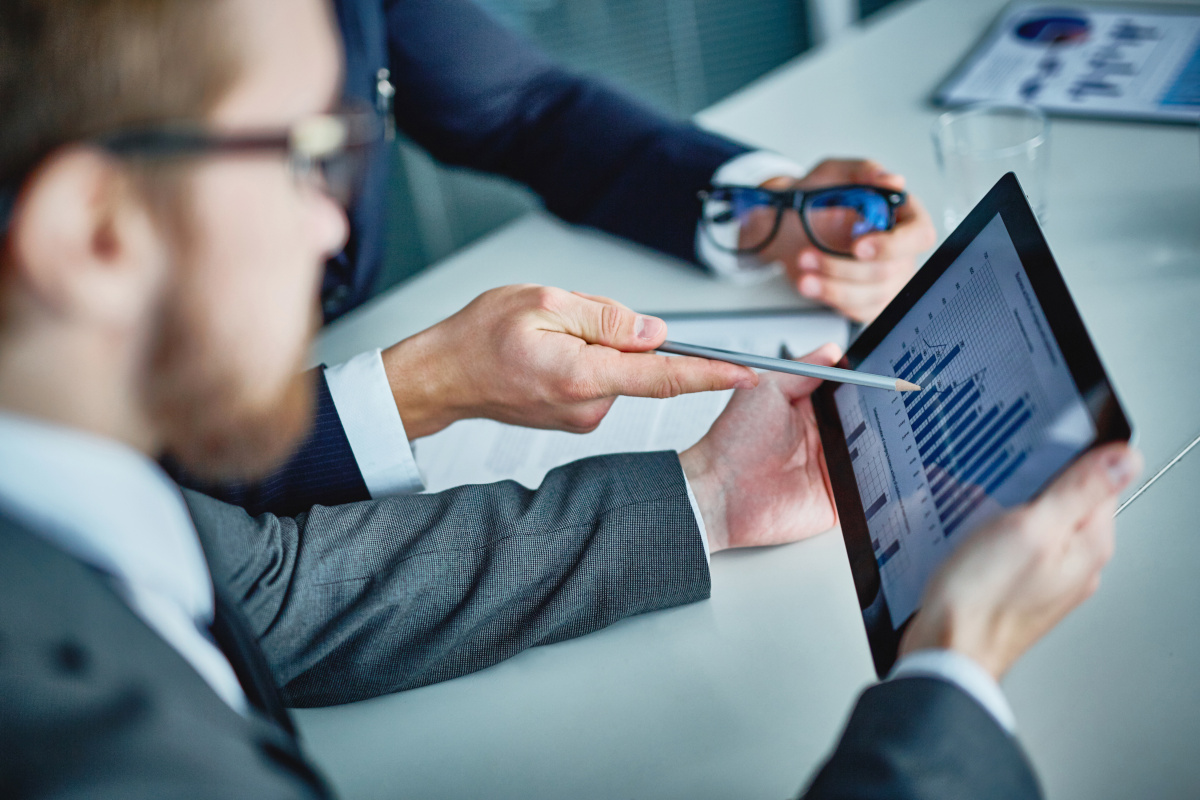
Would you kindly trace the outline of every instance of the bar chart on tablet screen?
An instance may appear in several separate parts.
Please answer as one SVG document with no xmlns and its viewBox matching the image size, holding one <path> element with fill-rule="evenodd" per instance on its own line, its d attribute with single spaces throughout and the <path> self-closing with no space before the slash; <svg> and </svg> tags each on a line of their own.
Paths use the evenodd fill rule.
<svg viewBox="0 0 1200 800">
<path fill-rule="evenodd" d="M 968 530 L 1027 496 L 1066 462 L 1093 433 L 1090 420 L 1066 368 L 1000 217 L 995 219 L 858 368 L 921 384 L 922 392 L 887 393 L 844 386 L 835 393 L 877 563 L 895 625 L 900 623 L 917 607 L 920 591 L 931 572 Z"/>
</svg>

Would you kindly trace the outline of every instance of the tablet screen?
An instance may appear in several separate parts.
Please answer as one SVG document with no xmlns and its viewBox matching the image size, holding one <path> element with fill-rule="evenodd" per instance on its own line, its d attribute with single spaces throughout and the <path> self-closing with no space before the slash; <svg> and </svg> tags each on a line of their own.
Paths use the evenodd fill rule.
<svg viewBox="0 0 1200 800">
<path fill-rule="evenodd" d="M 845 384 L 833 391 L 893 628 L 898 629 L 916 610 L 929 577 L 963 537 L 989 518 L 1034 496 L 1045 483 L 1095 440 L 1097 432 L 1001 215 L 997 214 L 858 366 L 860 371 L 893 376 L 920 384 L 924 391 L 901 394 Z"/>
</svg>

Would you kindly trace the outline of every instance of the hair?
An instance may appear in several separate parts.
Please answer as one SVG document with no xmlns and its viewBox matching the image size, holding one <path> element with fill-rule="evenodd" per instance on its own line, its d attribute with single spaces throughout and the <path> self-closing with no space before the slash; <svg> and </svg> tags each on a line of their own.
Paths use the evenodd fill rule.
<svg viewBox="0 0 1200 800">
<path fill-rule="evenodd" d="M 59 147 L 119 129 L 172 122 L 203 121 L 230 88 L 240 68 L 230 41 L 235 27 L 226 23 L 227 4 L 221 0 L 3 0 L 0 4 L 0 152 L 0 186 L 13 184 Z"/>
</svg>

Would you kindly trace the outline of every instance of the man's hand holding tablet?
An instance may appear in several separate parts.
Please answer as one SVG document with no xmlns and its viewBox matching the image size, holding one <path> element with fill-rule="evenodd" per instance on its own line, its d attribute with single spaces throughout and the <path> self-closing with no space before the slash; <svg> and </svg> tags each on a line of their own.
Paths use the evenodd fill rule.
<svg viewBox="0 0 1200 800">
<path fill-rule="evenodd" d="M 1141 455 L 1124 444 L 1111 444 L 1087 453 L 1055 480 L 1036 500 L 996 518 L 965 540 L 928 584 L 920 609 L 906 629 L 900 645 L 900 656 L 926 649 L 949 649 L 967 655 L 998 680 L 1028 648 L 1098 588 L 1101 570 L 1114 550 L 1114 515 L 1119 494 L 1141 470 Z"/>
</svg>

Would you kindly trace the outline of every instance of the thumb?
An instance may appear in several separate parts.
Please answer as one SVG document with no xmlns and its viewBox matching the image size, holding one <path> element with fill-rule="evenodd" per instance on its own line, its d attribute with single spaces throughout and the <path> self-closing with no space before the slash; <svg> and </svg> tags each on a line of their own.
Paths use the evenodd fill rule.
<svg viewBox="0 0 1200 800">
<path fill-rule="evenodd" d="M 1084 455 L 1059 476 L 1034 503 L 1034 512 L 1045 521 L 1046 526 L 1067 532 L 1078 529 L 1095 509 L 1114 497 L 1134 479 L 1141 469 L 1141 458 L 1137 451 L 1122 443 L 1098 448 Z"/>
<path fill-rule="evenodd" d="M 773 378 L 790 402 L 794 402 L 811 394 L 823 381 L 818 378 L 794 375 L 774 374 Z M 835 366 L 842 356 L 842 350 L 837 344 L 830 342 L 805 355 L 792 359 L 797 361 L 819 366 Z"/>
<path fill-rule="evenodd" d="M 619 303 L 608 298 L 572 292 L 568 300 L 557 311 L 563 331 L 583 340 L 588 343 L 601 345 L 625 352 L 638 352 L 654 350 L 666 340 L 667 324 L 657 317 L 639 314 Z"/>
</svg>

